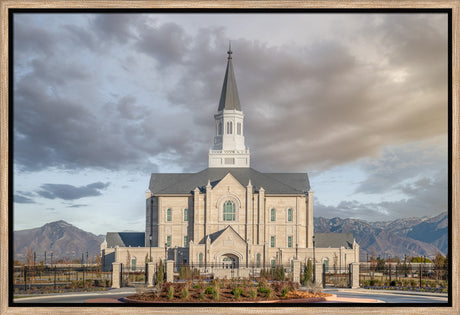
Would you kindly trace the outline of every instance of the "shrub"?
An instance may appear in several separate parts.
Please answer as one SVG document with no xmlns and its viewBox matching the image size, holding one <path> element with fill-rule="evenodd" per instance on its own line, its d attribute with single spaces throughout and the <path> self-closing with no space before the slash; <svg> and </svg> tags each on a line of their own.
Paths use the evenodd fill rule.
<svg viewBox="0 0 460 315">
<path fill-rule="evenodd" d="M 256 290 L 251 288 L 248 293 L 248 294 L 251 299 L 255 299 L 257 296 L 257 292 Z"/>
<path fill-rule="evenodd" d="M 243 294 L 243 290 L 239 287 L 237 287 L 231 290 L 233 291 L 231 291 L 232 295 L 236 298 L 234 299 L 239 299 L 242 294 Z"/>
<path fill-rule="evenodd" d="M 213 295 L 213 300 L 217 300 L 215 301 L 219 300 L 220 296 L 219 294 L 219 290 L 216 288 L 217 289 L 213 290 L 212 297 Z"/>
<path fill-rule="evenodd" d="M 187 287 L 184 287 L 182 290 L 182 295 L 183 299 L 188 299 L 189 295 L 189 291 L 188 291 Z"/>
<path fill-rule="evenodd" d="M 205 293 L 208 294 L 213 294 L 216 290 L 214 286 L 210 286 L 206 288 Z"/>
<path fill-rule="evenodd" d="M 283 287 L 281 291 L 281 295 L 282 297 L 286 297 L 289 292 L 290 291 L 288 287 Z"/>
<path fill-rule="evenodd" d="M 169 300 L 173 299 L 174 295 L 174 288 L 173 286 L 169 286 L 167 292 L 167 297 Z"/>
<path fill-rule="evenodd" d="M 258 288 L 258 292 L 265 295 L 265 297 L 271 297 L 273 293 L 272 289 L 271 288 L 271 287 L 266 286 L 268 287 L 263 286 L 265 287 L 260 287 Z"/>
</svg>

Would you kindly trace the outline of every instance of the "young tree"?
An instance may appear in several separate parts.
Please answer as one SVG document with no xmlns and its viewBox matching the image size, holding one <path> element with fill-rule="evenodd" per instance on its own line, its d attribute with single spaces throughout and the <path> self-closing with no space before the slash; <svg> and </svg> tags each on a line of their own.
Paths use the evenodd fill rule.
<svg viewBox="0 0 460 315">
<path fill-rule="evenodd" d="M 304 273 L 302 281 L 303 285 L 307 285 L 307 283 L 312 283 L 313 281 L 313 265 L 311 260 L 308 260 L 308 261 L 304 269 Z"/>
<path fill-rule="evenodd" d="M 160 260 L 155 276 L 155 284 L 158 285 L 163 283 L 164 281 L 164 268 L 162 260 Z"/>
</svg>

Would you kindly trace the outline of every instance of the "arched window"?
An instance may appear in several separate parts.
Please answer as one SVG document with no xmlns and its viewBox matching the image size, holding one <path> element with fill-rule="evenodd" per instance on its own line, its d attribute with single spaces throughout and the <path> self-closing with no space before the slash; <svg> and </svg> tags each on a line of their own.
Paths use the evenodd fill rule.
<svg viewBox="0 0 460 315">
<path fill-rule="evenodd" d="M 186 207 L 184 210 L 184 221 L 188 221 L 188 210 Z"/>
<path fill-rule="evenodd" d="M 287 214 L 288 220 L 288 221 L 292 221 L 292 210 L 290 207 L 288 210 L 288 216 Z"/>
<path fill-rule="evenodd" d="M 240 135 L 241 135 L 241 124 L 239 121 L 237 124 L 237 134 Z"/>
<path fill-rule="evenodd" d="M 223 220 L 226 221 L 234 221 L 235 219 L 235 206 L 233 202 L 229 200 L 230 201 L 226 201 L 223 206 Z"/>
<path fill-rule="evenodd" d="M 273 207 L 271 210 L 271 221 L 275 221 L 275 210 Z"/>
<path fill-rule="evenodd" d="M 287 241 L 288 245 L 287 247 L 290 248 L 292 248 L 292 236 L 288 236 L 288 243 Z"/>
<path fill-rule="evenodd" d="M 202 267 L 203 265 L 203 253 L 200 253 L 199 256 L 199 267 Z"/>
<path fill-rule="evenodd" d="M 257 253 L 256 256 L 256 267 L 260 267 L 260 260 L 261 256 L 260 253 Z"/>
<path fill-rule="evenodd" d="M 167 211 L 167 221 L 171 221 L 171 212 L 172 212 L 170 208 L 168 208 Z"/>
</svg>

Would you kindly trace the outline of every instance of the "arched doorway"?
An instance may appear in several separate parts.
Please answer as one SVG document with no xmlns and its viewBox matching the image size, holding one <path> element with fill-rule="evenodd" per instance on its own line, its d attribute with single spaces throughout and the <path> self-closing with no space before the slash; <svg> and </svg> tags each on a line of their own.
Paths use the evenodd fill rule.
<svg viewBox="0 0 460 315">
<path fill-rule="evenodd" d="M 228 254 L 227 254 L 222 256 L 222 267 L 225 269 L 234 269 L 238 268 L 238 257 L 234 256 L 236 255 Z"/>
</svg>

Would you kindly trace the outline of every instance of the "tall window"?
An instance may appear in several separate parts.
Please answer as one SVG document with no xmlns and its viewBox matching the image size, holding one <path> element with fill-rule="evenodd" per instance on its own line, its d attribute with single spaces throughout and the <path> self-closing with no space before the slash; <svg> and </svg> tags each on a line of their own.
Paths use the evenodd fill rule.
<svg viewBox="0 0 460 315">
<path fill-rule="evenodd" d="M 232 133 L 233 129 L 233 124 L 230 120 L 228 123 L 227 121 L 227 134 L 232 134 L 233 132 Z"/>
<path fill-rule="evenodd" d="M 171 221 L 172 220 L 171 215 L 171 210 L 169 207 L 167 210 L 167 221 Z"/>
<path fill-rule="evenodd" d="M 257 253 L 256 258 L 256 267 L 260 267 L 260 260 L 261 256 L 260 253 Z"/>
<path fill-rule="evenodd" d="M 188 210 L 186 207 L 184 210 L 184 221 L 188 221 Z"/>
<path fill-rule="evenodd" d="M 292 248 L 292 236 L 288 236 L 288 248 Z"/>
<path fill-rule="evenodd" d="M 273 249 L 275 246 L 275 236 L 271 236 L 271 241 L 270 245 Z"/>
<path fill-rule="evenodd" d="M 230 201 L 226 201 L 223 206 L 223 220 L 226 221 L 234 221 L 235 219 L 235 206 L 233 202 L 229 200 Z"/>
<path fill-rule="evenodd" d="M 219 121 L 217 127 L 217 131 L 218 135 L 222 135 L 222 122 Z"/>
<path fill-rule="evenodd" d="M 292 221 L 292 210 L 290 207 L 288 210 L 288 221 Z"/>
<path fill-rule="evenodd" d="M 274 268 L 275 266 L 275 261 L 273 258 L 271 261 L 271 267 Z"/>
<path fill-rule="evenodd" d="M 203 253 L 200 253 L 199 256 L 199 267 L 202 267 L 203 265 Z"/>
<path fill-rule="evenodd" d="M 131 268 L 134 272 L 136 269 L 136 260 L 134 257 L 131 261 Z"/>
<path fill-rule="evenodd" d="M 167 242 L 166 240 L 167 246 L 167 247 L 171 247 L 171 235 L 168 235 L 167 238 Z"/>
<path fill-rule="evenodd" d="M 184 247 L 188 247 L 188 236 L 184 236 Z"/>
<path fill-rule="evenodd" d="M 237 124 L 237 134 L 240 135 L 241 135 L 241 124 L 239 121 Z"/>
<path fill-rule="evenodd" d="M 275 208 L 271 209 L 271 221 L 275 221 L 275 209 L 273 209 Z"/>
</svg>

